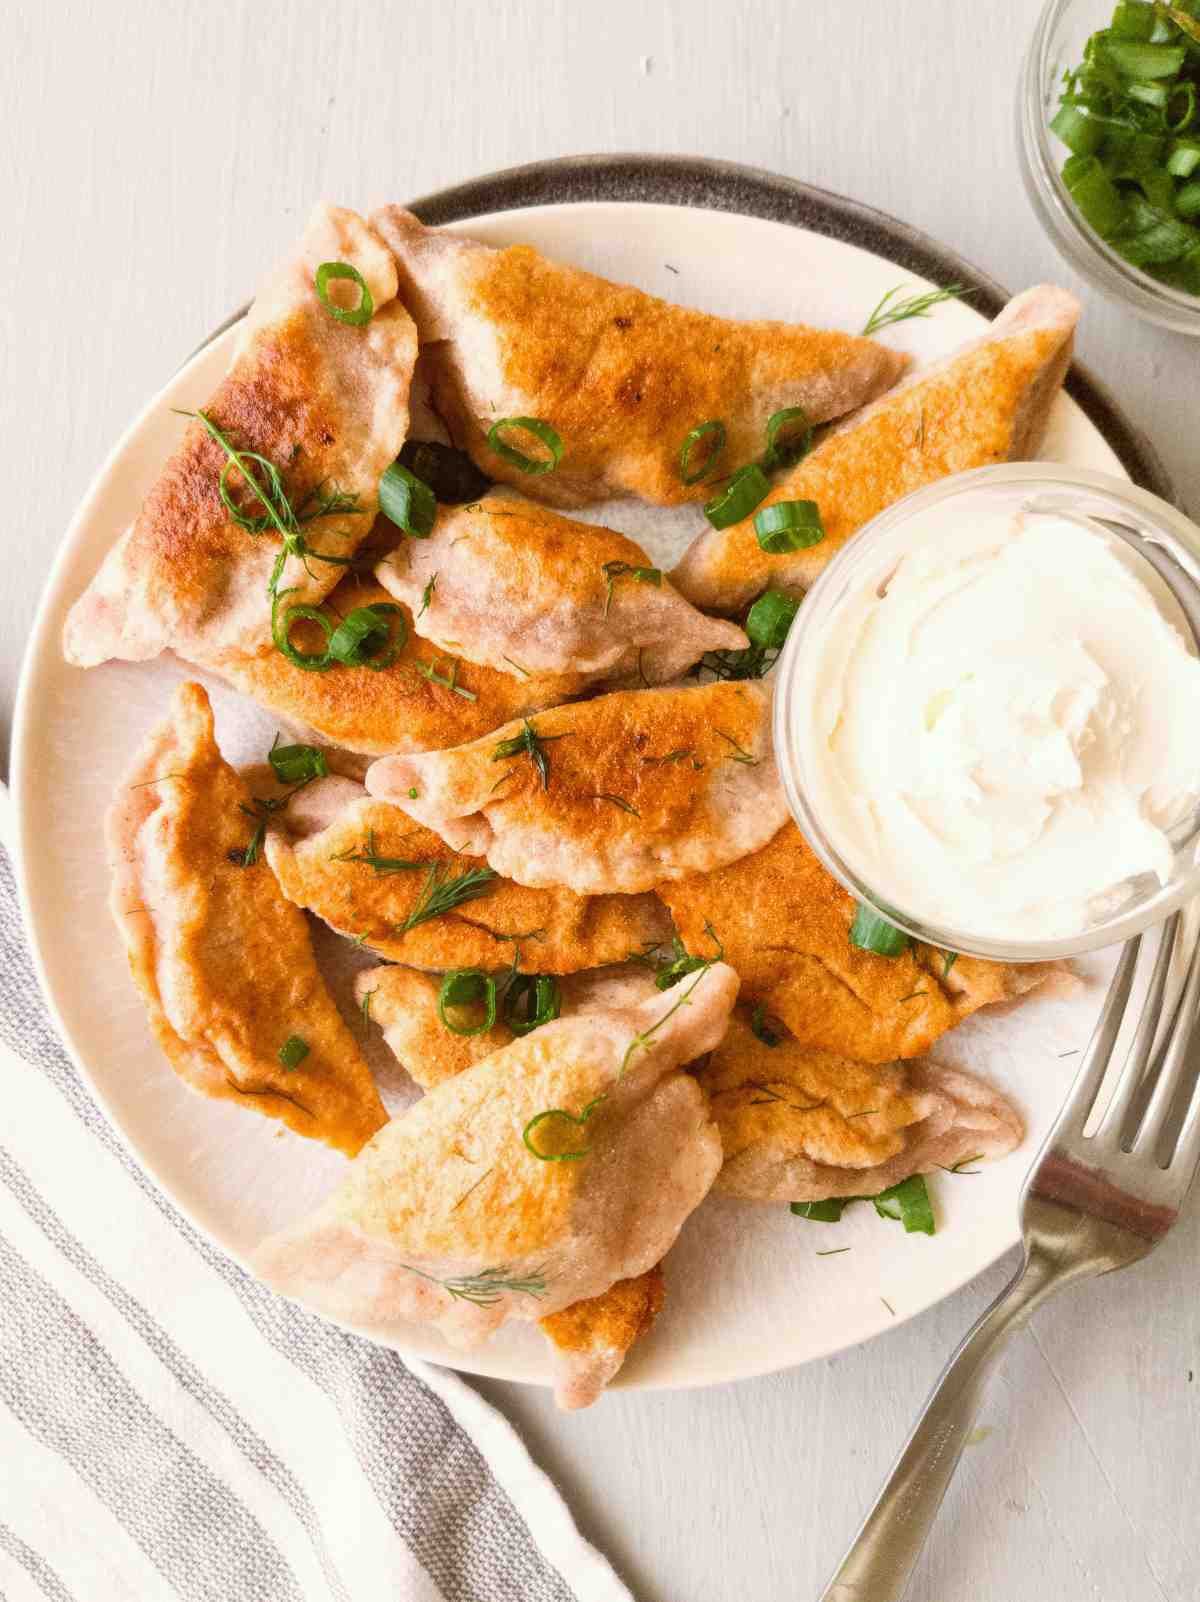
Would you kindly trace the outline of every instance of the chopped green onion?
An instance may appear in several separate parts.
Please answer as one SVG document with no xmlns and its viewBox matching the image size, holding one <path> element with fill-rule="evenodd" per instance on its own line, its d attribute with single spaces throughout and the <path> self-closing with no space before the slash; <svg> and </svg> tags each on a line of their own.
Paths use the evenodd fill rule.
<svg viewBox="0 0 1200 1602">
<path fill-rule="evenodd" d="M 534 1140 L 534 1133 L 544 1124 L 559 1120 L 574 1128 L 583 1128 L 605 1097 L 603 1093 L 587 1105 L 578 1116 L 559 1108 L 543 1110 L 531 1118 L 522 1131 L 522 1140 L 528 1151 L 541 1161 L 556 1162 L 580 1160 L 590 1154 L 591 1145 L 555 1152 L 543 1150 Z"/>
<path fill-rule="evenodd" d="M 354 609 L 339 622 L 328 641 L 327 651 L 330 658 L 347 666 L 367 667 L 375 671 L 382 671 L 396 660 L 408 638 L 408 626 L 402 610 L 397 604 L 380 602 Z M 396 625 L 394 635 L 390 621 L 393 617 Z"/>
<path fill-rule="evenodd" d="M 1150 42 L 1155 28 L 1156 18 L 1153 8 L 1142 0 L 1118 0 L 1110 26 L 1110 34 L 1123 41 Z"/>
<path fill-rule="evenodd" d="M 279 1050 L 278 1057 L 281 1064 L 286 1071 L 294 1071 L 309 1054 L 310 1048 L 305 1040 L 297 1035 L 292 1035 L 284 1043 Z"/>
<path fill-rule="evenodd" d="M 1200 244 L 1200 231 L 1176 217 L 1170 216 L 1135 193 L 1128 199 L 1126 221 L 1115 243 L 1125 257 L 1137 266 L 1164 265 L 1172 263 Z"/>
<path fill-rule="evenodd" d="M 1104 125 L 1083 108 L 1072 104 L 1063 104 L 1050 123 L 1051 130 L 1072 152 L 1082 155 L 1093 155 L 1103 143 L 1105 132 Z"/>
<path fill-rule="evenodd" d="M 780 591 L 768 590 L 755 601 L 746 617 L 745 630 L 753 646 L 765 650 L 780 650 L 784 644 L 800 604 L 799 600 Z"/>
<path fill-rule="evenodd" d="M 379 482 L 379 508 L 391 522 L 414 538 L 426 538 L 433 532 L 437 513 L 437 503 L 434 493 L 426 483 L 398 460 L 386 469 Z"/>
<path fill-rule="evenodd" d="M 767 444 L 761 464 L 766 470 L 793 466 L 806 456 L 812 445 L 814 429 L 805 409 L 799 405 L 780 409 L 772 414 L 767 423 Z M 779 435 L 798 423 L 798 429 L 793 433 L 788 433 L 781 442 Z"/>
<path fill-rule="evenodd" d="M 373 298 L 363 276 L 352 264 L 336 261 L 321 264 L 317 269 L 315 277 L 316 292 L 323 306 L 337 321 L 352 326 L 362 326 L 370 322 L 374 309 Z M 358 306 L 349 309 L 338 306 L 330 300 L 327 291 L 328 283 L 337 280 L 348 280 L 356 284 L 361 292 Z"/>
<path fill-rule="evenodd" d="M 543 475 L 554 471 L 561 462 L 564 452 L 564 445 L 557 431 L 543 420 L 525 417 L 499 419 L 488 431 L 487 442 L 490 449 L 503 460 L 526 474 Z M 547 448 L 549 456 L 531 457 L 506 442 L 502 436 L 505 430 L 517 430 L 531 435 Z"/>
<path fill-rule="evenodd" d="M 1167 84 L 1161 81 L 1131 82 L 1125 86 L 1125 92 L 1130 100 L 1165 112 L 1171 92 Z"/>
<path fill-rule="evenodd" d="M 495 980 L 479 969 L 458 969 L 446 974 L 439 991 L 437 1007 L 440 1020 L 449 1031 L 460 1036 L 474 1036 L 484 1033 L 495 1024 L 497 1009 L 497 990 Z M 480 1007 L 483 1013 L 475 1023 L 464 1022 L 461 1017 L 450 1017 L 448 1008 L 459 1014 L 468 1009 L 473 1009 L 477 1014 Z"/>
<path fill-rule="evenodd" d="M 462 504 L 475 501 L 485 494 L 493 483 L 462 450 L 433 441 L 410 441 L 401 448 L 398 461 L 431 490 L 437 501 L 446 504 Z"/>
<path fill-rule="evenodd" d="M 1098 158 L 1091 156 L 1071 156 L 1064 165 L 1062 176 L 1067 188 L 1086 221 L 1104 238 L 1110 237 L 1122 227 L 1126 210 L 1125 202 Z"/>
<path fill-rule="evenodd" d="M 790 1204 L 790 1210 L 793 1215 L 815 1221 L 826 1222 L 840 1222 L 846 1203 L 846 1199 L 835 1198 L 805 1202 L 794 1202 Z"/>
<path fill-rule="evenodd" d="M 691 486 L 699 482 L 716 463 L 725 447 L 727 438 L 726 425 L 719 419 L 710 419 L 689 430 L 680 448 L 678 459 L 679 476 L 684 485 Z M 712 442 L 698 466 L 693 470 L 691 463 L 692 453 L 701 440 L 711 436 Z"/>
<path fill-rule="evenodd" d="M 285 746 L 274 745 L 267 756 L 278 783 L 286 785 L 298 785 L 329 775 L 325 754 L 318 748 L 302 744 Z"/>
<path fill-rule="evenodd" d="M 783 554 L 814 546 L 826 537 L 818 504 L 811 500 L 778 501 L 762 508 L 755 515 L 754 526 L 760 548 L 770 554 Z"/>
<path fill-rule="evenodd" d="M 1200 218 L 1200 181 L 1195 180 L 1181 186 L 1176 195 L 1175 200 L 1176 208 L 1180 217 L 1188 220 Z"/>
<path fill-rule="evenodd" d="M 1187 140 L 1178 142 L 1166 162 L 1166 170 L 1171 176 L 1181 179 L 1187 179 L 1193 176 L 1200 167 L 1200 144 Z"/>
<path fill-rule="evenodd" d="M 285 592 L 275 595 L 272 605 L 272 636 L 277 649 L 295 666 L 309 672 L 327 672 L 333 664 L 327 648 L 336 624 L 321 608 L 304 605 L 294 605 L 283 608 L 280 603 Z M 319 652 L 304 652 L 294 645 L 290 637 L 291 630 L 299 620 L 313 621 L 325 631 L 326 649 Z"/>
<path fill-rule="evenodd" d="M 557 980 L 553 976 L 516 974 L 511 980 L 505 992 L 503 1006 L 503 1020 L 515 1035 L 524 1036 L 542 1025 L 559 1017 L 561 1009 L 561 991 Z"/>
<path fill-rule="evenodd" d="M 741 521 L 757 508 L 770 491 L 770 484 L 760 466 L 755 462 L 739 468 L 731 477 L 726 487 L 704 505 L 703 512 L 713 528 L 723 529 Z"/>
<path fill-rule="evenodd" d="M 935 1232 L 935 1221 L 926 1183 L 922 1175 L 916 1174 L 872 1198 L 877 1213 L 881 1217 L 901 1221 L 906 1233 L 922 1233 L 932 1236 Z"/>
<path fill-rule="evenodd" d="M 888 957 L 899 957 L 908 947 L 910 937 L 864 903 L 859 903 L 849 935 L 850 943 L 860 949 Z"/>
<path fill-rule="evenodd" d="M 1183 68 L 1187 54 L 1186 47 L 1179 45 L 1149 44 L 1110 38 L 1103 43 L 1103 57 L 1123 78 L 1131 80 L 1156 80 L 1178 76 Z"/>
</svg>

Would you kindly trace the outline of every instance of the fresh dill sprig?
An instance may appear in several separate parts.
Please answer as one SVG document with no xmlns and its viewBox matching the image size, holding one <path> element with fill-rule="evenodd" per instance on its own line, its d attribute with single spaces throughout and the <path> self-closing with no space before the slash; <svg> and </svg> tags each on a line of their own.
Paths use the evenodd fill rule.
<svg viewBox="0 0 1200 1602">
<path fill-rule="evenodd" d="M 251 1089 L 240 1086 L 228 1073 L 225 1079 L 227 1086 L 241 1096 L 246 1097 L 265 1097 L 283 1100 L 291 1104 L 311 1118 L 316 1116 L 311 1110 L 295 1097 L 283 1091 L 265 1088 L 259 1089 Z"/>
<path fill-rule="evenodd" d="M 870 336 L 891 325 L 915 318 L 925 318 L 936 305 L 949 300 L 961 298 L 975 291 L 955 282 L 947 287 L 928 291 L 900 300 L 894 299 L 905 288 L 903 284 L 895 286 L 883 296 L 869 317 L 862 331 L 864 336 Z"/>
<path fill-rule="evenodd" d="M 428 862 L 387 857 L 377 853 L 375 831 L 370 828 L 367 833 L 364 848 L 360 850 L 352 848 L 332 855 L 328 860 L 342 862 L 360 862 L 371 867 L 375 875 L 380 877 L 427 868 Z"/>
<path fill-rule="evenodd" d="M 694 751 L 689 748 L 679 748 L 659 756 L 645 756 L 641 759 L 644 764 L 650 766 L 668 766 L 690 759 L 697 770 L 703 767 L 703 764 L 696 761 Z"/>
<path fill-rule="evenodd" d="M 373 997 L 377 992 L 377 988 L 364 992 L 360 1006 L 361 1014 L 364 1030 L 368 1030 L 371 1022 L 371 1002 Z"/>
<path fill-rule="evenodd" d="M 777 1103 L 802 1113 L 808 1113 L 828 1106 L 828 1101 L 824 1099 L 803 1105 L 792 1101 L 772 1088 L 772 1082 L 746 1080 L 740 1088 L 756 1090 L 759 1094 L 747 1104 L 753 1106 Z M 788 1080 L 777 1082 L 787 1084 Z"/>
<path fill-rule="evenodd" d="M 397 928 L 397 934 L 402 935 L 421 924 L 452 911 L 462 904 L 485 895 L 499 875 L 489 867 L 471 869 L 452 877 L 447 864 L 436 863 L 431 866 L 417 901 L 407 917 Z"/>
<path fill-rule="evenodd" d="M 401 1265 L 408 1271 L 429 1282 L 440 1286 L 454 1298 L 481 1307 L 490 1307 L 499 1302 L 503 1294 L 527 1295 L 539 1300 L 546 1296 L 547 1286 L 544 1267 L 533 1270 L 523 1277 L 514 1276 L 508 1265 L 485 1269 L 474 1275 L 439 1278 L 411 1265 Z"/>
<path fill-rule="evenodd" d="M 646 1030 L 634 1036 L 627 1047 L 617 1076 L 618 1080 L 624 1077 L 634 1053 L 639 1049 L 644 1049 L 659 1029 L 663 1027 L 680 1008 L 690 1002 L 691 995 L 703 980 L 709 964 L 705 963 L 703 969 L 698 973 L 690 986 L 658 1020 Z"/>
<path fill-rule="evenodd" d="M 591 798 L 609 802 L 624 811 L 640 818 L 641 814 L 638 808 L 622 797 L 614 794 L 604 793 L 597 793 Z"/>
<path fill-rule="evenodd" d="M 302 532 L 303 524 L 335 513 L 361 515 L 356 496 L 319 483 L 306 497 L 299 514 L 293 507 L 285 489 L 280 468 L 258 452 L 239 450 L 205 411 L 180 411 L 181 415 L 197 420 L 226 453 L 227 461 L 218 480 L 218 496 L 235 525 L 256 536 L 274 527 L 284 541 L 268 584 L 268 595 L 274 600 L 288 555 L 299 558 L 312 578 L 309 557 L 334 565 L 350 567 L 354 559 L 317 551 L 309 545 Z M 242 483 L 264 509 L 263 514 L 251 517 L 235 500 L 228 479 L 234 469 L 241 475 Z M 254 474 L 255 465 L 262 471 L 262 480 Z"/>
<path fill-rule="evenodd" d="M 430 682 L 448 689 L 460 697 L 473 702 L 477 700 L 477 694 L 457 684 L 460 665 L 458 658 L 437 656 L 432 663 L 415 661 L 410 664 L 415 671 Z M 444 661 L 452 664 L 449 675 L 438 672 L 439 664 Z"/>
<path fill-rule="evenodd" d="M 614 560 L 603 564 L 601 570 L 605 578 L 606 590 L 603 616 L 607 619 L 610 611 L 615 582 L 619 577 L 629 576 L 638 582 L 650 584 L 655 587 L 661 587 L 662 573 L 660 569 L 649 567 L 640 567 L 621 560 Z"/>
<path fill-rule="evenodd" d="M 497 743 L 490 758 L 493 762 L 527 755 L 539 777 L 543 790 L 548 790 L 549 776 L 549 761 L 543 746 L 550 742 L 570 736 L 571 731 L 549 736 L 540 734 L 531 719 L 524 718 L 522 732 Z"/>
<path fill-rule="evenodd" d="M 688 672 L 699 679 L 704 673 L 711 673 L 715 681 L 741 681 L 761 678 L 773 667 L 780 651 L 753 644 L 741 650 L 709 650 Z"/>
<path fill-rule="evenodd" d="M 436 571 L 428 581 L 423 589 L 421 605 L 416 615 L 418 619 L 428 610 L 436 588 L 438 574 Z"/>
<path fill-rule="evenodd" d="M 715 729 L 714 732 L 731 746 L 734 753 L 729 760 L 745 765 L 758 765 L 758 761 L 730 735 L 721 729 Z"/>
<path fill-rule="evenodd" d="M 945 1172 L 955 1175 L 961 1175 L 965 1177 L 972 1177 L 981 1171 L 976 1168 L 971 1168 L 969 1165 L 983 1160 L 983 1153 L 974 1153 L 960 1160 L 952 1166 L 937 1165 Z"/>
</svg>

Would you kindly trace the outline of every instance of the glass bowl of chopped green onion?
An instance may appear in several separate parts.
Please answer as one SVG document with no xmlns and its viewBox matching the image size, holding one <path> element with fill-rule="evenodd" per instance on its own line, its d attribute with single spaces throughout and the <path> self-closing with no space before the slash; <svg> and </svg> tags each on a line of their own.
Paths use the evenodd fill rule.
<svg viewBox="0 0 1200 1602">
<path fill-rule="evenodd" d="M 1018 105 L 1019 146 L 1023 179 L 1035 209 L 1060 251 L 1096 288 L 1153 321 L 1183 333 L 1200 334 L 1200 0 L 1116 0 L 1048 0 L 1026 57 Z"/>
</svg>

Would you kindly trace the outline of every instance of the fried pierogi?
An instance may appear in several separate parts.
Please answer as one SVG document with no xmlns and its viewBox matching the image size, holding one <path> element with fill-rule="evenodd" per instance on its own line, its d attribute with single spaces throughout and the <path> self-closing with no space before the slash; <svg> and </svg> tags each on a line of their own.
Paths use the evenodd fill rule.
<svg viewBox="0 0 1200 1602">
<path fill-rule="evenodd" d="M 555 1398 L 562 1408 L 572 1410 L 591 1405 L 616 1375 L 633 1343 L 648 1333 L 664 1304 L 665 1288 L 661 1264 L 636 1277 L 617 1281 L 607 1290 L 538 1321 L 553 1354 Z M 401 966 L 382 966 L 359 974 L 355 991 L 370 1017 L 383 1029 L 385 1040 L 414 1080 L 428 1090 L 468 1068 L 517 1038 L 502 1018 L 478 1034 L 455 1033 L 445 1025 L 438 1011 L 440 981 Z M 563 1011 L 576 1015 L 612 1004 L 614 984 L 586 975 L 564 986 Z M 633 980 L 634 994 L 646 990 L 640 975 Z"/>
<path fill-rule="evenodd" d="M 681 675 L 709 650 L 744 649 L 749 642 L 741 629 L 726 621 L 703 616 L 677 593 L 638 544 L 615 530 L 576 522 L 517 496 L 495 493 L 467 506 L 441 508 L 431 537 L 405 542 L 375 569 L 380 583 L 412 612 L 416 631 L 442 649 L 480 665 L 526 678 L 543 675 L 575 675 L 578 691 L 595 684 L 659 684 Z"/>
<path fill-rule="evenodd" d="M 778 1203 L 877 1194 L 914 1174 L 1007 1155 L 1021 1140 L 1021 1121 L 1005 1098 L 971 1074 L 924 1061 L 870 1065 L 802 1046 L 784 1031 L 754 1030 L 745 1017 L 734 1015 L 724 1039 L 696 1075 L 711 1097 L 712 1112 L 722 1136 L 724 1163 L 717 1188 L 744 1199 Z"/>
<path fill-rule="evenodd" d="M 223 650 L 253 651 L 271 643 L 271 580 L 296 604 L 316 605 L 333 588 L 376 517 L 379 479 L 399 451 L 408 427 L 408 393 L 418 345 L 414 323 L 396 297 L 396 264 L 375 231 L 352 211 L 321 205 L 293 253 L 268 277 L 245 321 L 229 373 L 202 409 L 211 426 L 194 417 L 136 517 L 68 616 L 63 642 L 67 659 L 85 668 L 112 658 L 146 660 L 168 648 L 202 666 Z M 338 320 L 317 296 L 316 269 L 334 260 L 358 272 L 375 307 L 369 321 L 357 327 Z M 343 279 L 326 290 L 335 307 L 344 308 Z M 269 506 L 244 482 L 242 467 L 252 472 Z M 238 467 L 216 434 L 241 456 Z"/>
<path fill-rule="evenodd" d="M 515 962 L 519 971 L 564 974 L 617 961 L 664 938 L 669 922 L 654 895 L 581 895 L 557 885 L 531 889 L 499 876 L 481 859 L 455 853 L 435 832 L 416 824 L 400 809 L 362 794 L 346 804 L 347 782 L 329 779 L 307 787 L 296 799 L 311 822 L 323 788 L 336 798 L 336 810 L 322 828 L 294 841 L 283 826 L 269 830 L 266 852 L 285 896 L 343 933 L 393 961 L 435 971 L 464 966 L 499 971 Z"/>
<path fill-rule="evenodd" d="M 1065 972 L 1060 964 L 1001 965 L 917 944 L 893 958 L 852 946 L 849 935 L 856 911 L 853 899 L 826 871 L 790 820 L 762 850 L 718 871 L 661 885 L 659 891 L 689 952 L 711 956 L 714 938 L 742 978 L 744 1000 L 761 1003 L 784 1022 L 802 1046 L 876 1064 L 921 1055 L 942 1035 L 980 1007 L 1019 995 Z"/>
<path fill-rule="evenodd" d="M 147 740 L 107 814 L 106 834 L 113 881 L 111 906 L 157 1040 L 181 1079 L 194 1089 L 280 1120 L 290 1128 L 353 1156 L 387 1119 L 367 1065 L 318 972 L 305 919 L 282 895 L 270 868 L 253 844 L 258 831 L 251 792 L 217 750 L 208 698 L 197 684 L 183 684 L 176 693 L 170 717 Z"/>
<path fill-rule="evenodd" d="M 402 296 L 416 320 L 435 407 L 453 438 L 492 479 L 519 485 L 526 494 L 564 508 L 627 493 L 664 506 L 709 498 L 712 478 L 762 454 L 769 419 L 780 410 L 800 406 L 813 424 L 836 418 L 887 390 L 903 372 L 907 358 L 870 339 L 779 322 L 734 321 L 676 305 L 545 258 L 529 247 L 494 248 L 446 230 L 427 228 L 403 209 L 391 205 L 374 214 L 371 222 L 392 249 L 399 266 Z M 542 452 L 537 436 L 517 430 L 501 439 L 502 452 L 489 446 L 488 433 L 496 419 L 531 418 L 554 429 L 563 450 L 555 471 L 532 473 L 513 459 Z M 711 460 L 712 437 L 697 442 L 696 460 L 681 464 L 681 451 L 691 430 L 720 419 L 726 444 Z"/>
<path fill-rule="evenodd" d="M 207 664 L 240 691 L 285 720 L 296 731 L 364 756 L 444 748 L 473 738 L 510 719 L 564 701 L 580 687 L 578 675 L 546 678 L 490 670 L 446 654 L 413 631 L 411 612 L 374 581 L 350 575 L 329 596 L 326 605 L 340 617 L 357 608 L 386 604 L 401 606 L 397 627 L 406 638 L 394 662 L 378 670 L 336 664 L 324 673 L 298 667 L 272 645 L 255 652 L 224 652 Z M 297 620 L 291 631 L 291 639 L 300 652 L 318 652 L 325 644 L 325 632 L 312 620 Z"/>
<path fill-rule="evenodd" d="M 699 608 L 734 614 L 767 588 L 806 589 L 846 541 L 876 515 L 906 495 L 957 472 L 1036 456 L 1053 403 L 1069 366 L 1080 305 L 1067 291 L 1042 285 L 1011 300 L 985 334 L 931 368 L 919 371 L 884 397 L 828 432 L 813 451 L 776 483 L 767 499 L 745 520 L 723 529 L 705 529 L 692 544 L 670 576 L 679 590 Z M 782 554 L 770 554 L 760 546 L 754 519 L 763 508 L 782 501 L 816 501 L 826 534 L 817 544 Z"/>
<path fill-rule="evenodd" d="M 381 759 L 367 771 L 367 789 L 438 832 L 451 848 L 485 858 L 497 872 L 529 886 L 565 885 L 581 894 L 634 893 L 667 881 L 717 868 L 759 849 L 784 822 L 786 804 L 772 752 L 769 690 L 759 682 L 721 683 L 704 686 L 618 692 L 548 711 L 450 751 Z"/>
<path fill-rule="evenodd" d="M 649 974 L 625 989 L 622 1005 L 545 1024 L 432 1090 L 367 1146 L 343 1183 L 311 1217 L 265 1242 L 255 1254 L 256 1269 L 276 1288 L 333 1315 L 383 1331 L 410 1320 L 431 1323 L 456 1345 L 473 1346 L 510 1319 L 536 1321 L 645 1273 L 658 1264 L 716 1177 L 722 1153 L 703 1091 L 681 1066 L 715 1047 L 724 1032 L 739 982 L 732 970 L 718 963 L 690 977 L 679 994 L 658 992 Z"/>
</svg>

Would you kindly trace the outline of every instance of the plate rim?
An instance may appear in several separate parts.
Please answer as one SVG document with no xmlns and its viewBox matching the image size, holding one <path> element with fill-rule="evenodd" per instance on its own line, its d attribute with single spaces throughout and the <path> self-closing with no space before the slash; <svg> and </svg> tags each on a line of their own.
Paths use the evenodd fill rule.
<svg viewBox="0 0 1200 1602">
<path fill-rule="evenodd" d="M 884 213 L 797 181 L 729 163 L 682 157 L 564 157 L 493 173 L 409 204 L 428 221 L 446 222 L 538 206 L 563 206 L 587 202 L 679 206 L 687 209 L 731 212 L 786 223 L 868 251 L 935 282 L 960 281 L 979 289 L 972 309 L 993 313 L 1008 296 L 994 280 L 924 235 Z M 59 1039 L 109 1126 L 143 1171 L 190 1224 L 248 1273 L 248 1264 L 171 1192 L 119 1123 L 67 1030 L 49 985 L 40 943 L 35 934 L 29 943 L 37 979 Z M 1072 395 L 1136 481 L 1169 498 L 1170 485 L 1153 449 L 1143 443 L 1116 406 L 1080 369 L 1086 395 L 1099 402 L 1101 421 L 1072 385 Z M 15 843 L 21 840 L 22 752 L 25 744 L 34 661 L 44 619 L 72 542 L 64 537 L 41 595 L 21 667 L 12 736 Z M 646 1382 L 634 1379 L 629 1389 L 695 1389 L 780 1371 L 860 1345 L 890 1331 L 886 1326 L 804 1359 L 752 1363 L 737 1374 L 698 1372 Z M 67 527 L 71 534 L 161 391 L 161 386 L 121 432 L 97 470 Z M 897 1320 L 896 1327 L 970 1283 L 1004 1255 L 1007 1246 L 987 1263 L 961 1273 L 932 1303 L 922 1303 Z M 22 908 L 31 935 L 36 927 L 23 853 L 17 850 L 14 863 Z M 224 320 L 180 366 L 185 366 L 244 315 L 243 307 Z M 405 1355 L 394 1342 L 319 1314 L 335 1325 Z M 472 1353 L 455 1354 L 449 1365 L 467 1373 L 492 1373 L 472 1363 Z M 618 188 L 634 170 L 644 174 L 632 196 Z M 869 224 L 869 230 L 847 230 L 846 217 Z M 1111 414 L 1126 449 L 1105 427 Z M 515 1383 L 546 1384 L 546 1380 L 513 1375 Z"/>
</svg>

